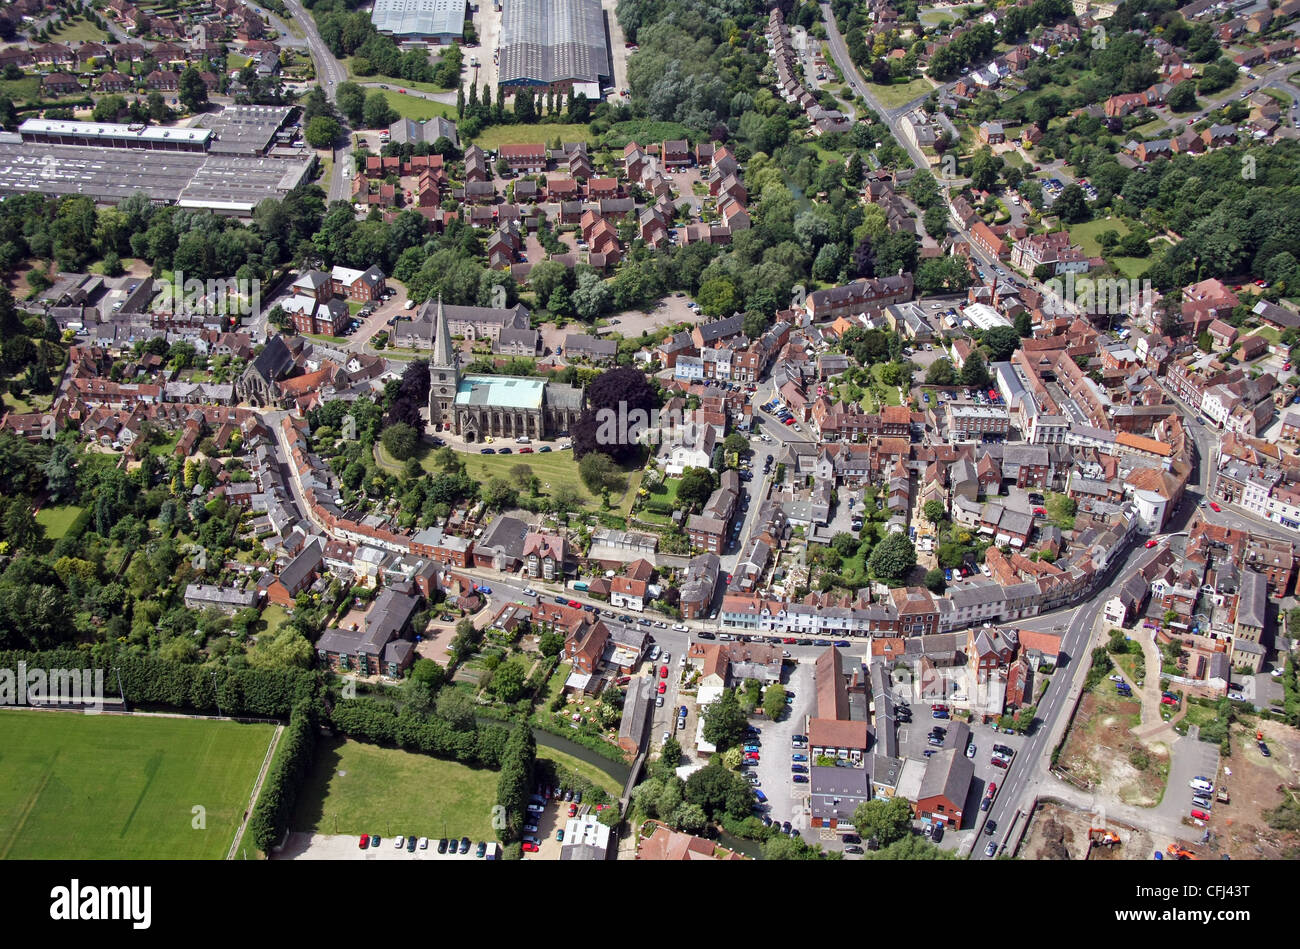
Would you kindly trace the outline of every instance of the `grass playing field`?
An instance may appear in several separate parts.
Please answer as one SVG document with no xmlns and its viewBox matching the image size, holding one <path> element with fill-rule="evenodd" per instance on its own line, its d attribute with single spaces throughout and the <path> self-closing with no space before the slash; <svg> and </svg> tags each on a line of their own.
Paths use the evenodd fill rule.
<svg viewBox="0 0 1300 949">
<path fill-rule="evenodd" d="M 590 142 L 591 138 L 589 127 L 583 124 L 536 124 L 532 125 L 499 125 L 485 129 L 473 142 L 485 150 L 494 150 L 505 144 L 550 143 L 558 137 L 561 142 L 579 141 Z"/>
<path fill-rule="evenodd" d="M 378 833 L 385 837 L 411 834 L 436 838 L 470 836 L 474 841 L 496 839 L 491 823 L 498 782 L 498 773 L 420 754 L 356 741 L 321 741 L 312 771 L 299 794 L 298 805 L 291 827 L 296 831 L 336 834 Z"/>
<path fill-rule="evenodd" d="M 72 713 L 7 709 L 0 712 L 0 859 L 224 859 L 243 815 L 274 730 L 272 726 L 168 718 L 80 715 Z M 204 808 L 204 829 L 195 829 L 195 806 Z"/>
</svg>

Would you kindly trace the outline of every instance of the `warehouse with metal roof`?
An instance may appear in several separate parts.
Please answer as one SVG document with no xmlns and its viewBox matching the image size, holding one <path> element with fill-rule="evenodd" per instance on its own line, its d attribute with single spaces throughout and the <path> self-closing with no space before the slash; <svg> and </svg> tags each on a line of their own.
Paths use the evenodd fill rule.
<svg viewBox="0 0 1300 949">
<path fill-rule="evenodd" d="M 466 15 L 466 0 L 375 0 L 372 12 L 372 23 L 377 31 L 405 40 L 415 40 L 447 44 L 462 38 Z"/>
<path fill-rule="evenodd" d="M 510 87 L 542 87 L 586 93 L 590 99 L 599 99 L 601 86 L 612 77 L 605 19 L 600 0 L 505 0 L 502 15 L 499 67 L 499 85 L 508 91 Z"/>
</svg>

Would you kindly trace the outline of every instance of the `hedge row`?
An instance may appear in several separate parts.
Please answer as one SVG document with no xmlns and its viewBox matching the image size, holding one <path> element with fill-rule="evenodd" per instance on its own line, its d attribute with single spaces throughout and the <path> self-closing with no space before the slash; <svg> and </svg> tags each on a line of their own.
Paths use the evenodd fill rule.
<svg viewBox="0 0 1300 949">
<path fill-rule="evenodd" d="M 503 726 L 481 724 L 465 730 L 457 730 L 449 723 L 440 719 L 428 717 L 408 707 L 396 711 L 392 706 L 366 698 L 341 701 L 332 711 L 331 719 L 336 729 L 350 738 L 422 752 L 437 757 L 494 769 L 499 768 L 511 731 Z"/>
<path fill-rule="evenodd" d="M 288 827 L 300 789 L 309 772 L 314 759 L 319 728 L 316 712 L 308 702 L 294 708 L 259 796 L 248 829 L 257 848 L 266 854 L 282 838 Z"/>
<path fill-rule="evenodd" d="M 106 658 L 89 650 L 61 649 L 42 652 L 10 651 L 0 653 L 0 669 L 16 670 L 22 661 L 30 669 L 103 669 L 106 697 L 122 696 L 131 707 L 140 705 L 203 713 L 215 713 L 235 717 L 287 718 L 300 702 L 319 702 L 321 679 L 319 672 L 304 670 L 225 669 L 179 663 L 148 656 L 121 655 Z"/>
<path fill-rule="evenodd" d="M 536 741 L 530 728 L 520 726 L 511 733 L 501 757 L 501 767 L 498 782 L 497 803 L 502 806 L 507 817 L 507 826 L 499 828 L 503 839 L 517 839 L 522 832 L 528 799 L 533 787 L 536 758 Z"/>
</svg>

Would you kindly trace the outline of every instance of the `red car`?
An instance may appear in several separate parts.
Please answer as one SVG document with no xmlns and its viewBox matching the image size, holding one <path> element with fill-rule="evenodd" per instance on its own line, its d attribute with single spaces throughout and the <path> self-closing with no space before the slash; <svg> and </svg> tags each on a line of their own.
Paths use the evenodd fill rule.
<svg viewBox="0 0 1300 949">
<path fill-rule="evenodd" d="M 568 606 L 572 608 L 581 608 L 579 601 L 573 600 L 568 600 Z"/>
<path fill-rule="evenodd" d="M 662 695 L 666 693 L 666 683 L 660 682 L 657 690 L 658 694 Z"/>
<path fill-rule="evenodd" d="M 797 639 L 792 637 L 786 637 L 782 639 L 782 644 L 797 644 Z"/>
<path fill-rule="evenodd" d="M 1221 508 L 1217 503 L 1212 501 L 1210 504 L 1211 509 L 1216 512 L 1221 512 Z"/>
<path fill-rule="evenodd" d="M 1047 515 L 1045 508 L 1041 507 L 1036 507 L 1033 509 L 1033 513 L 1035 516 L 1046 517 Z"/>
<path fill-rule="evenodd" d="M 1286 370 L 1290 370 L 1292 367 L 1292 362 L 1288 362 L 1284 364 L 1283 369 Z"/>
<path fill-rule="evenodd" d="M 1178 706 L 1178 700 L 1171 698 L 1167 696 L 1163 696 L 1160 703 L 1173 706 Z"/>
<path fill-rule="evenodd" d="M 1210 820 L 1210 815 L 1206 812 L 1199 809 L 1192 809 L 1190 813 L 1192 817 L 1202 820 Z"/>
<path fill-rule="evenodd" d="M 574 817 L 577 815 L 578 807 L 577 803 L 571 803 L 568 812 L 568 817 Z"/>
<path fill-rule="evenodd" d="M 529 853 L 538 851 L 538 845 L 530 842 L 524 842 L 522 845 L 523 852 Z"/>
<path fill-rule="evenodd" d="M 368 834 L 364 834 L 360 836 L 358 847 L 364 850 L 368 848 L 370 839 Z"/>
<path fill-rule="evenodd" d="M 731 584 L 733 580 L 733 575 L 729 573 L 726 576 L 726 583 Z"/>
<path fill-rule="evenodd" d="M 987 797 L 991 798 L 995 796 L 997 788 L 997 784 L 994 782 L 990 782 L 987 787 L 986 794 Z"/>
<path fill-rule="evenodd" d="M 660 678 L 666 679 L 669 674 L 669 670 L 667 665 L 660 666 L 659 674 Z"/>
<path fill-rule="evenodd" d="M 1148 549 L 1156 547 L 1158 543 L 1158 541 L 1154 539 L 1151 539 L 1146 542 L 1145 547 Z"/>
<path fill-rule="evenodd" d="M 794 420 L 793 421 L 793 417 L 784 420 L 784 424 L 787 425 L 792 425 Z"/>
<path fill-rule="evenodd" d="M 1006 770 L 1009 766 L 1007 762 L 999 758 L 994 758 L 991 763 L 995 766 Z"/>
<path fill-rule="evenodd" d="M 754 761 L 760 760 L 760 754 L 757 752 L 746 752 L 744 755 L 745 760 Z"/>
<path fill-rule="evenodd" d="M 534 453 L 534 449 L 530 447 L 523 447 L 518 450 L 519 453 L 522 454 Z"/>
</svg>

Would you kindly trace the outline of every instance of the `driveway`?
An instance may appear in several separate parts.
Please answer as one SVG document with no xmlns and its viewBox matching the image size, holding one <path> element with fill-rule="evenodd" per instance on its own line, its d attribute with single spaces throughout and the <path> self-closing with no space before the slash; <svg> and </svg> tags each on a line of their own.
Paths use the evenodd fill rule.
<svg viewBox="0 0 1300 949">
<path fill-rule="evenodd" d="M 801 662 L 785 664 L 782 683 L 795 694 L 795 702 L 781 719 L 774 722 L 763 715 L 753 717 L 750 723 L 761 729 L 761 757 L 756 771 L 761 781 L 760 787 L 768 798 L 768 814 L 774 822 L 790 821 L 808 839 L 809 824 L 807 815 L 808 785 L 794 783 L 791 779 L 791 735 L 804 733 L 808 716 L 814 711 L 814 659 L 808 658 Z"/>
<path fill-rule="evenodd" d="M 1196 737 L 1198 730 L 1194 725 L 1186 735 L 1173 744 L 1171 752 L 1172 756 L 1166 790 L 1161 802 L 1154 810 L 1169 833 L 1178 833 L 1179 827 L 1183 836 L 1194 834 L 1197 830 L 1189 825 L 1182 825 L 1183 817 L 1188 816 L 1192 803 L 1193 792 L 1188 784 L 1195 776 L 1205 776 L 1218 785 L 1219 752 L 1217 747 Z"/>
</svg>

